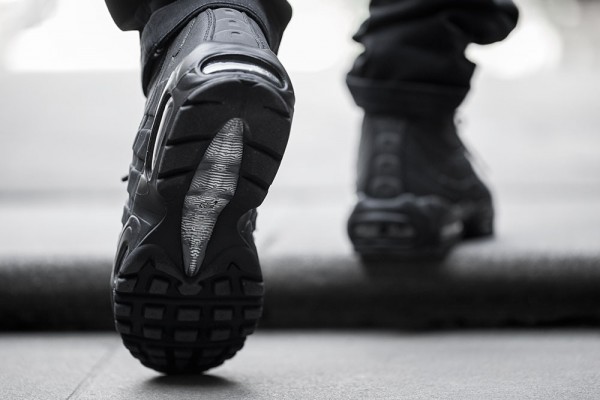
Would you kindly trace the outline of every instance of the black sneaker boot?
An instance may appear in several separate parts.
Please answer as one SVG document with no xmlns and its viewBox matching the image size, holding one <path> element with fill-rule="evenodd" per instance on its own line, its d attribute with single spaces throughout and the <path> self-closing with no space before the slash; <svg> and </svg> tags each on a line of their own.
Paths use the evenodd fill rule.
<svg viewBox="0 0 600 400">
<path fill-rule="evenodd" d="M 133 147 L 134 155 L 130 169 L 128 186 L 129 200 L 125 207 L 112 281 L 115 324 L 126 347 L 146 366 L 165 373 L 201 372 L 221 364 L 241 349 L 247 336 L 254 330 L 262 310 L 263 283 L 253 236 L 257 207 L 262 203 L 279 167 L 287 142 L 293 114 L 294 94 L 289 78 L 274 53 L 270 50 L 258 25 L 244 13 L 227 8 L 205 10 L 191 20 L 172 41 L 169 48 L 157 53 L 158 60 L 148 92 L 145 114 Z"/>
<path fill-rule="evenodd" d="M 366 115 L 363 125 L 358 164 L 358 202 L 348 221 L 348 232 L 355 249 L 360 255 L 370 258 L 420 259 L 425 260 L 442 258 L 461 238 L 491 235 L 493 231 L 493 207 L 490 192 L 478 177 L 467 158 L 465 149 L 457 134 L 453 114 L 437 118 L 400 118 L 381 115 Z"/>
</svg>

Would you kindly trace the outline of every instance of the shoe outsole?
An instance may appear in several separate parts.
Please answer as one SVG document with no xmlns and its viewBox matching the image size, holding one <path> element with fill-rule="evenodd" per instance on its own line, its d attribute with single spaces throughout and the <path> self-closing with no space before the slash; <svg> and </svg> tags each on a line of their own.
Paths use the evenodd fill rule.
<svg viewBox="0 0 600 400">
<path fill-rule="evenodd" d="M 406 194 L 393 199 L 380 199 L 366 198 L 359 201 L 348 221 L 348 233 L 355 250 L 364 261 L 437 261 L 445 258 L 455 245 L 463 239 L 489 236 L 493 234 L 493 209 L 489 202 L 457 205 L 449 203 L 435 196 L 418 197 L 411 194 Z"/>
<path fill-rule="evenodd" d="M 293 110 L 293 90 L 285 72 L 273 55 L 265 55 L 262 51 L 231 45 L 214 47 L 205 46 L 200 56 L 189 56 L 199 64 L 174 71 L 163 97 L 149 141 L 144 170 L 140 174 L 133 205 L 122 231 L 113 274 L 113 302 L 116 328 L 130 352 L 146 366 L 165 373 L 187 373 L 202 372 L 221 364 L 241 349 L 247 336 L 253 332 L 262 313 L 263 282 L 259 263 L 253 243 L 245 238 L 253 225 L 251 216 L 264 199 L 279 167 L 288 140 Z M 220 211 L 205 250 L 201 267 L 192 273 L 186 267 L 182 247 L 182 209 L 200 162 L 208 163 L 204 155 L 217 134 L 232 121 L 243 124 L 243 152 L 235 192 Z M 240 54 L 247 58 L 249 51 L 255 60 L 279 76 L 282 87 L 259 74 L 244 71 L 203 74 L 201 64 L 209 58 L 203 54 L 235 57 Z M 197 213 L 208 212 L 199 203 Z"/>
</svg>

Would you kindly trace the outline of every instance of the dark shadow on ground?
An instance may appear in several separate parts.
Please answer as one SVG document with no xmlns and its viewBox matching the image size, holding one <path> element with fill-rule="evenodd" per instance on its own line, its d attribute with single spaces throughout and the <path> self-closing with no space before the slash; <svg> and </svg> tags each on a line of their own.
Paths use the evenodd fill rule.
<svg viewBox="0 0 600 400">
<path fill-rule="evenodd" d="M 179 389 L 187 388 L 192 389 L 219 389 L 228 390 L 237 386 L 239 384 L 228 379 L 213 375 L 205 375 L 166 375 L 155 377 L 145 382 L 146 389 L 170 389 L 168 388 Z"/>
</svg>

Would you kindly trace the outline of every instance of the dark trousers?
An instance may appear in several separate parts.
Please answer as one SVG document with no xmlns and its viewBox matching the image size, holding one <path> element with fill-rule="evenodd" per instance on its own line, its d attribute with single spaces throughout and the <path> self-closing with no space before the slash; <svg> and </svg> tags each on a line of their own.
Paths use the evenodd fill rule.
<svg viewBox="0 0 600 400">
<path fill-rule="evenodd" d="M 475 67 L 465 56 L 465 49 L 469 43 L 488 44 L 504 39 L 517 24 L 518 10 L 511 0 L 371 0 L 369 17 L 353 38 L 364 45 L 364 51 L 357 59 L 347 77 L 347 83 L 356 103 L 368 112 L 401 115 L 427 115 L 453 112 L 464 99 L 470 88 L 470 83 Z M 124 30 L 137 30 L 141 31 L 142 63 L 144 71 L 151 69 L 152 62 L 173 35 L 195 15 L 207 8 L 221 6 L 235 8 L 246 12 L 254 18 L 263 29 L 273 51 L 277 51 L 283 32 L 291 17 L 291 8 L 286 0 L 105 0 L 117 26 Z M 149 72 L 145 72 L 145 86 Z"/>
</svg>

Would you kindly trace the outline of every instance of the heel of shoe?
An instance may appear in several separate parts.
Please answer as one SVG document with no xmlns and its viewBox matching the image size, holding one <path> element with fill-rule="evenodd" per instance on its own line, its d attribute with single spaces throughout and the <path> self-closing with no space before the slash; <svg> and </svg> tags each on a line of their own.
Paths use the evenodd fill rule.
<svg viewBox="0 0 600 400">
<path fill-rule="evenodd" d="M 469 238 L 486 237 L 494 234 L 494 210 L 490 205 L 478 206 L 479 209 L 463 221 L 464 229 L 463 237 L 467 239 Z"/>
<path fill-rule="evenodd" d="M 451 205 L 434 198 L 421 198 L 410 195 L 403 195 L 393 199 L 362 199 L 355 208 L 348 221 L 348 233 L 357 253 L 367 259 L 391 258 L 401 260 L 433 260 L 438 259 L 446 255 L 461 236 L 463 227 L 457 212 Z"/>
</svg>

